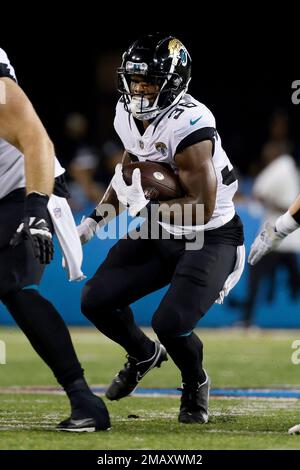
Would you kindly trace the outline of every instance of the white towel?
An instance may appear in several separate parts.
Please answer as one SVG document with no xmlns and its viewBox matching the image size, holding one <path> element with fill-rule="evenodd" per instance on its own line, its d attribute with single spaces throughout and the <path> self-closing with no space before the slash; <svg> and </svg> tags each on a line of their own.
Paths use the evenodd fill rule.
<svg viewBox="0 0 300 470">
<path fill-rule="evenodd" d="M 235 266 L 233 271 L 226 280 L 217 300 L 214 302 L 221 305 L 224 301 L 224 298 L 228 295 L 230 291 L 238 282 L 243 272 L 245 264 L 245 246 L 243 245 L 237 247 L 237 253 Z"/>
<path fill-rule="evenodd" d="M 64 265 L 68 272 L 69 281 L 79 281 L 86 278 L 81 269 L 83 257 L 82 246 L 77 231 L 74 219 L 69 205 L 66 199 L 51 194 L 48 204 L 48 208 L 60 246 L 65 261 Z"/>
</svg>

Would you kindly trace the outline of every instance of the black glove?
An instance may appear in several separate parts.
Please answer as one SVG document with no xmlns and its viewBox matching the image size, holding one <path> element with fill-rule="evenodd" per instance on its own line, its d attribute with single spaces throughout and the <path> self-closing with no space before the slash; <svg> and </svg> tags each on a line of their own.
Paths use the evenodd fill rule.
<svg viewBox="0 0 300 470">
<path fill-rule="evenodd" d="M 49 264 L 53 258 L 54 249 L 51 232 L 47 222 L 47 204 L 49 199 L 48 196 L 37 193 L 30 193 L 27 197 L 25 203 L 25 212 L 24 217 L 16 232 L 10 242 L 13 247 L 15 247 L 25 240 L 30 240 L 35 256 L 39 259 L 41 264 Z"/>
</svg>

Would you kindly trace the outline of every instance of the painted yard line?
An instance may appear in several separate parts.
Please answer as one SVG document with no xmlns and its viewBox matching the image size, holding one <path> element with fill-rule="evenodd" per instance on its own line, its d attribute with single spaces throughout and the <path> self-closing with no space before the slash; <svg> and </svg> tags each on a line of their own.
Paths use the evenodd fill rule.
<svg viewBox="0 0 300 470">
<path fill-rule="evenodd" d="M 212 389 L 210 393 L 211 397 L 220 398 L 253 398 L 300 399 L 300 389 L 295 389 L 291 388 L 287 389 L 276 389 L 269 388 L 265 389 L 261 388 L 257 389 L 224 388 L 220 389 Z M 56 387 L 42 386 L 27 386 L 25 387 L 6 387 L 0 388 L 0 393 L 33 393 L 38 394 L 51 393 L 64 394 L 63 390 Z M 133 395 L 139 397 L 149 397 L 153 398 L 158 397 L 177 397 L 181 395 L 179 390 L 168 388 L 138 388 Z M 104 394 L 107 387 L 101 385 L 102 386 L 92 386 L 93 393 Z"/>
</svg>

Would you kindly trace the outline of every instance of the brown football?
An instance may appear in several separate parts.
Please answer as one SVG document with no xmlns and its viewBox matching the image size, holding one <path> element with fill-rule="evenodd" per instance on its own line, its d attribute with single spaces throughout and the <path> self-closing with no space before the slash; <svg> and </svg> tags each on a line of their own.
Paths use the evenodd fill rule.
<svg viewBox="0 0 300 470">
<path fill-rule="evenodd" d="M 180 184 L 179 179 L 175 174 L 169 165 L 163 163 L 159 163 L 148 161 L 143 162 L 135 162 L 127 164 L 123 166 L 123 176 L 126 184 L 130 185 L 132 182 L 132 174 L 135 168 L 139 168 L 141 173 L 141 182 L 145 195 L 147 199 L 158 200 L 164 201 L 172 199 L 183 197 L 183 190 Z"/>
</svg>

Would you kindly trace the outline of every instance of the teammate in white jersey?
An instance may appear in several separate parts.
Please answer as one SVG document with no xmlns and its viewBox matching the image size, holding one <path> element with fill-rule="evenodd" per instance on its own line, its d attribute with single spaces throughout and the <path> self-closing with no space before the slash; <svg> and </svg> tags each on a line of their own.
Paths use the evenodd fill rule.
<svg viewBox="0 0 300 470">
<path fill-rule="evenodd" d="M 53 145 L 29 100 L 16 82 L 16 76 L 5 52 L 0 48 L 0 232 L 0 299 L 5 305 L 36 351 L 53 372 L 58 381 L 64 388 L 70 400 L 72 412 L 71 417 L 59 424 L 58 429 L 70 431 L 86 431 L 106 429 L 110 426 L 108 413 L 103 401 L 92 393 L 84 378 L 83 371 L 75 353 L 67 327 L 54 306 L 39 293 L 38 288 L 46 264 L 51 261 L 53 254 L 52 235 L 54 230 L 47 206 L 52 190 L 59 198 L 68 196 L 62 175 L 64 170 L 55 158 Z"/>
<path fill-rule="evenodd" d="M 212 113 L 202 104 L 186 93 L 191 76 L 191 60 L 188 52 L 181 42 L 172 36 L 157 34 L 145 36 L 133 43 L 123 56 L 122 66 L 118 69 L 120 98 L 116 108 L 115 128 L 123 143 L 125 150 L 123 162 L 148 160 L 167 164 L 177 173 L 185 194 L 183 198 L 163 202 L 147 200 L 141 186 L 139 170 L 134 171 L 132 185 L 127 186 L 123 179 L 121 166 L 117 166 L 111 185 L 103 199 L 92 214 L 78 227 L 82 242 L 88 241 L 95 232 L 97 224 L 105 224 L 103 203 L 116 204 L 116 198 L 128 207 L 130 215 L 135 215 L 146 206 L 156 204 L 162 228 L 170 234 L 169 239 L 121 239 L 110 251 L 107 257 L 94 276 L 84 287 L 82 299 L 82 311 L 100 331 L 125 348 L 129 360 L 113 380 L 106 393 L 108 399 L 117 400 L 131 393 L 146 373 L 167 359 L 166 350 L 180 370 L 183 382 L 179 421 L 183 423 L 206 423 L 208 418 L 209 378 L 203 367 L 203 343 L 193 331 L 197 323 L 219 297 L 221 291 L 223 296 L 237 282 L 243 267 L 243 260 L 237 258 L 237 253 L 243 254 L 243 230 L 241 222 L 235 211 L 232 199 L 237 189 L 236 177 L 232 166 L 222 147 Z M 152 319 L 152 326 L 160 341 L 151 341 L 136 324 L 129 305 L 144 296 L 169 284 L 170 285 Z M 186 250 L 186 235 L 202 231 L 205 235 L 203 249 Z M 169 219 L 169 208 L 175 203 L 183 218 L 187 209 L 193 208 L 189 223 L 175 224 L 176 218 Z M 204 205 L 204 220 L 197 220 L 197 205 Z"/>
<path fill-rule="evenodd" d="M 278 247 L 285 238 L 300 228 L 300 196 L 299 194 L 295 201 L 292 203 L 287 212 L 282 215 L 273 223 L 267 221 L 253 242 L 248 259 L 249 265 L 254 265 L 260 261 L 265 255 L 278 248 Z M 289 429 L 289 434 L 300 434 L 300 424 L 297 424 Z"/>
</svg>

